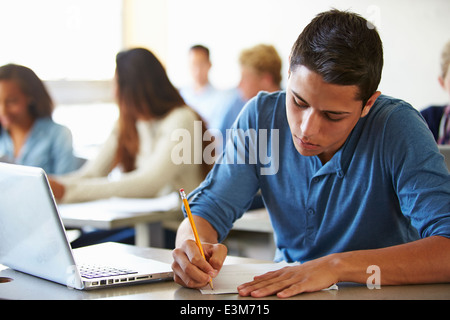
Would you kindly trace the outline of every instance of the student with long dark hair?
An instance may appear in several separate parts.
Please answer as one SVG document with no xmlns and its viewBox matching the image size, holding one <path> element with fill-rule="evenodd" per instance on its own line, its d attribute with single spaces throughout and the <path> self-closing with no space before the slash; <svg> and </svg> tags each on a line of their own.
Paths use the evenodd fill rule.
<svg viewBox="0 0 450 320">
<path fill-rule="evenodd" d="M 208 169 L 206 164 L 183 163 L 178 165 L 171 158 L 173 148 L 178 142 L 173 140 L 171 136 L 174 131 L 180 129 L 186 130 L 194 137 L 194 123 L 201 120 L 199 116 L 185 104 L 177 90 L 170 81 L 162 65 L 150 51 L 142 48 L 136 48 L 118 53 L 116 58 L 115 89 L 117 103 L 120 111 L 117 124 L 95 159 L 88 162 L 76 173 L 53 180 L 51 184 L 56 197 L 61 203 L 88 201 L 112 197 L 145 198 L 161 196 L 177 190 L 181 187 L 192 190 L 202 181 Z"/>
</svg>

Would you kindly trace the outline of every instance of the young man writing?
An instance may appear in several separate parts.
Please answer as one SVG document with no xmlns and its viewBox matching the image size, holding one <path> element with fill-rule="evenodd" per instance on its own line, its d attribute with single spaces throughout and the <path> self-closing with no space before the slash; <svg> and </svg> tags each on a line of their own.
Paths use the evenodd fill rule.
<svg viewBox="0 0 450 320">
<path fill-rule="evenodd" d="M 279 165 L 273 174 L 262 174 L 265 165 L 262 161 L 216 165 L 202 184 L 190 196 L 191 208 L 207 259 L 203 259 L 192 238 L 189 223 L 184 221 L 178 230 L 177 247 L 173 252 L 174 280 L 182 285 L 194 288 L 203 286 L 219 272 L 227 253 L 220 241 L 225 238 L 233 223 L 246 211 L 256 191 L 260 189 L 272 222 L 277 248 L 275 260 L 299 261 L 303 264 L 264 275 L 238 288 L 241 295 L 259 297 L 276 294 L 280 297 L 287 297 L 304 292 L 317 291 L 343 281 L 366 283 L 368 266 L 377 265 L 381 271 L 381 285 L 440 282 L 450 282 L 450 176 L 429 130 L 417 111 L 403 101 L 384 96 L 377 91 L 383 63 L 382 44 L 377 31 L 358 15 L 334 10 L 318 15 L 299 36 L 291 52 L 289 78 L 286 91 L 272 94 L 260 94 L 247 105 L 235 124 L 234 129 L 264 131 L 269 135 L 266 149 L 279 152 Z M 250 139 L 238 139 L 227 145 L 224 155 L 243 149 L 246 157 L 257 147 Z M 273 138 L 279 139 L 274 150 Z"/>
</svg>

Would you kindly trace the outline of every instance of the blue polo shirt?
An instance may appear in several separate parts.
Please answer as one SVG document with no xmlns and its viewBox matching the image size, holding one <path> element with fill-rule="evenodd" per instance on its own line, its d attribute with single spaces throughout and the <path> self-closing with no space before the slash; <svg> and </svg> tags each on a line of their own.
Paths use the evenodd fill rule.
<svg viewBox="0 0 450 320">
<path fill-rule="evenodd" d="M 260 189 L 274 229 L 277 250 L 275 260 L 298 261 L 303 262 L 336 252 L 387 247 L 434 235 L 450 237 L 450 176 L 432 135 L 419 113 L 406 102 L 381 95 L 377 100 L 367 116 L 360 119 L 340 150 L 324 166 L 317 156 L 308 157 L 300 155 L 294 147 L 286 116 L 285 91 L 271 94 L 261 93 L 248 103 L 233 126 L 234 130 L 244 133 L 229 141 L 225 149 L 224 158 L 219 160 L 203 183 L 189 195 L 192 212 L 208 220 L 218 232 L 220 242 L 225 238 L 236 219 L 240 218 L 250 205 L 255 193 Z"/>
<path fill-rule="evenodd" d="M 24 145 L 22 148 L 18 157 L 14 157 L 14 147 L 12 139 L 8 132 L 0 127 L 0 158 L 4 161 L 11 162 L 16 164 L 40 167 L 44 169 L 47 174 L 58 175 L 68 173 L 77 169 L 78 165 L 77 160 L 73 153 L 72 142 L 72 134 L 68 128 L 56 123 L 49 117 L 44 117 L 36 119 Z"/>
</svg>

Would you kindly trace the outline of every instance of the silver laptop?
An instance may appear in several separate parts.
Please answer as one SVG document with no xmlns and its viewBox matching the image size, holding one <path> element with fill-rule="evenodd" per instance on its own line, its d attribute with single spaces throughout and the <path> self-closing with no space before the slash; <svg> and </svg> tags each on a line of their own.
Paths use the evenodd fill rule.
<svg viewBox="0 0 450 320">
<path fill-rule="evenodd" d="M 113 254 L 107 258 L 89 257 L 89 261 L 78 261 L 71 248 L 45 173 L 41 168 L 30 167 L 11 164 L 0 163 L 0 263 L 15 270 L 62 284 L 80 290 L 87 290 L 105 287 L 171 279 L 173 275 L 169 264 L 128 254 Z"/>
<path fill-rule="evenodd" d="M 439 150 L 441 154 L 443 154 L 445 158 L 445 162 L 450 173 L 450 145 L 438 145 Z"/>
</svg>

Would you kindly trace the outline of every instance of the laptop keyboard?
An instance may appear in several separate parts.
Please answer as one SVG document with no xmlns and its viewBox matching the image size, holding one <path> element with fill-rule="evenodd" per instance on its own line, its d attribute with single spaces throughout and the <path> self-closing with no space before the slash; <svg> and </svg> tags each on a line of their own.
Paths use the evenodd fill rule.
<svg viewBox="0 0 450 320">
<path fill-rule="evenodd" d="M 90 279 L 106 277 L 132 274 L 136 274 L 138 272 L 136 271 L 126 269 L 109 267 L 94 265 L 82 265 L 79 269 L 80 273 L 82 277 Z"/>
</svg>

